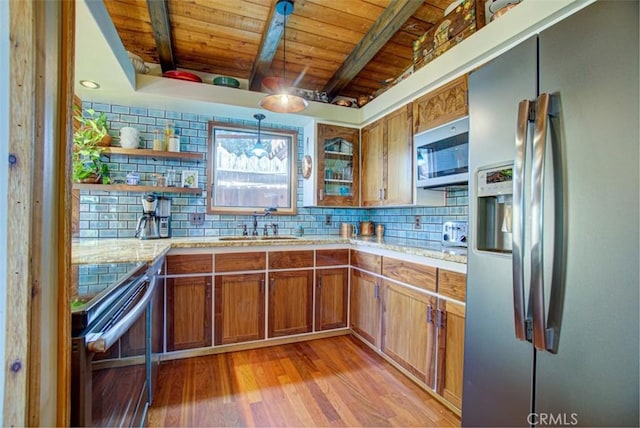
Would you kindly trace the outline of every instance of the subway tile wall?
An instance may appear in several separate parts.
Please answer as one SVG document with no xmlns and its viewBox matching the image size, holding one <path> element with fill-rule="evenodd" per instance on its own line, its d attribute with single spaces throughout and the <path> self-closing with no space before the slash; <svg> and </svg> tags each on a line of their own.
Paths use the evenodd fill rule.
<svg viewBox="0 0 640 428">
<path fill-rule="evenodd" d="M 468 189 L 449 190 L 446 196 L 446 207 L 352 209 L 344 208 L 302 208 L 302 187 L 303 179 L 298 167 L 298 214 L 294 216 L 275 216 L 265 221 L 279 223 L 279 234 L 296 234 L 301 226 L 306 234 L 321 234 L 338 235 L 341 222 L 356 223 L 366 220 L 385 225 L 385 236 L 428 241 L 435 246 L 439 246 L 442 223 L 449 220 L 467 220 Z M 181 151 L 205 153 L 205 162 L 110 155 L 109 164 L 111 180 L 124 183 L 126 174 L 132 171 L 139 172 L 141 179 L 140 184 L 151 185 L 154 174 L 164 174 L 167 169 L 176 169 L 179 181 L 181 170 L 197 170 L 199 187 L 206 188 L 207 124 L 213 117 L 188 113 L 109 104 L 84 102 L 83 107 L 106 113 L 114 145 L 119 145 L 118 134 L 122 127 L 129 126 L 138 128 L 141 138 L 141 148 L 152 148 L 154 130 L 163 130 L 166 121 L 172 121 L 180 137 Z M 134 236 L 137 220 L 141 214 L 140 193 L 90 190 L 81 190 L 80 195 L 79 238 L 128 238 Z M 206 195 L 172 195 L 172 233 L 174 237 L 203 236 L 223 236 L 240 234 L 239 224 L 251 224 L 252 216 L 243 215 L 216 215 L 206 214 L 204 224 L 197 226 L 190 224 L 189 217 L 193 212 L 206 213 Z M 270 124 L 267 116 L 262 126 L 296 130 L 298 134 L 297 159 L 296 166 L 301 164 L 304 137 L 302 128 Z M 241 120 L 216 117 L 216 121 L 255 126 L 255 120 Z M 422 226 L 418 229 L 414 228 L 414 218 L 420 216 Z M 327 215 L 331 216 L 330 226 L 325 224 Z"/>
</svg>

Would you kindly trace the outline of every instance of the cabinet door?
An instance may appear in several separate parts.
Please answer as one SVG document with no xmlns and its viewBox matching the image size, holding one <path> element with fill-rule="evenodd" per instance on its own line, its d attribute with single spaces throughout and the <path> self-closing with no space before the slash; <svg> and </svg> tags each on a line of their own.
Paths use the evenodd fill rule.
<svg viewBox="0 0 640 428">
<path fill-rule="evenodd" d="M 438 379 L 437 392 L 441 395 L 448 401 L 460 409 L 462 396 L 463 378 L 464 339 L 465 327 L 465 308 L 463 305 L 441 299 L 438 299 L 438 314 L 437 318 L 438 326 Z"/>
<path fill-rule="evenodd" d="M 312 331 L 312 301 L 313 279 L 313 270 L 301 270 L 299 271 L 287 271 L 271 272 L 269 282 L 269 292 L 268 333 L 269 337 L 275 337 L 303 333 Z"/>
<path fill-rule="evenodd" d="M 350 327 L 359 335 L 373 345 L 378 347 L 380 343 L 380 285 L 377 277 L 352 268 L 351 279 L 350 322 Z"/>
<path fill-rule="evenodd" d="M 166 283 L 167 311 L 167 350 L 172 351 L 206 347 L 211 346 L 212 340 L 212 283 L 211 276 L 167 278 Z"/>
<path fill-rule="evenodd" d="M 468 115 L 468 87 L 466 74 L 465 75 L 415 100 L 413 106 L 413 120 L 414 134 L 418 134 L 427 130 L 444 124 L 464 116 Z"/>
<path fill-rule="evenodd" d="M 317 186 L 318 190 L 317 205 L 324 206 L 357 206 L 359 202 L 359 129 L 326 124 L 317 124 Z"/>
<path fill-rule="evenodd" d="M 384 158 L 385 181 L 383 187 L 383 197 L 385 205 L 392 205 L 411 204 L 413 197 L 412 179 L 413 175 L 412 150 L 412 118 L 411 114 L 412 106 L 410 104 L 384 117 L 386 130 L 386 155 Z"/>
<path fill-rule="evenodd" d="M 420 379 L 424 379 L 428 386 L 434 388 L 433 380 L 434 376 L 435 328 L 434 319 L 436 303 L 436 298 L 412 290 L 389 281 L 385 281 L 385 288 L 383 319 L 383 333 L 382 350 L 396 362 Z"/>
<path fill-rule="evenodd" d="M 383 201 L 384 161 L 385 154 L 384 133 L 384 124 L 383 120 L 378 120 L 362 130 L 362 163 L 361 194 L 362 206 L 375 206 L 382 205 Z"/>
<path fill-rule="evenodd" d="M 265 335 L 264 324 L 265 296 L 265 276 L 262 272 L 253 274 L 232 274 L 215 277 L 215 344 L 219 345 L 264 339 Z"/>
<path fill-rule="evenodd" d="M 315 319 L 316 331 L 346 327 L 347 323 L 347 303 L 348 281 L 348 268 L 336 268 L 334 269 L 320 269 L 316 271 L 316 296 Z"/>
</svg>

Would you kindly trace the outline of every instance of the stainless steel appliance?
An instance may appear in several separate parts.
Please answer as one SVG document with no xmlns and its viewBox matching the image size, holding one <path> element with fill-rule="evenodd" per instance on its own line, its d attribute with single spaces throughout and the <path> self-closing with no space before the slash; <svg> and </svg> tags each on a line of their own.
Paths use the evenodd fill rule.
<svg viewBox="0 0 640 428">
<path fill-rule="evenodd" d="M 466 221 L 448 221 L 443 223 L 442 232 L 442 244 L 446 246 L 467 247 L 468 237 L 467 239 L 468 229 L 468 225 Z"/>
<path fill-rule="evenodd" d="M 143 214 L 138 220 L 135 236 L 141 240 L 161 238 L 158 229 L 158 222 L 156 217 L 157 197 L 153 194 L 149 194 L 142 196 L 141 201 L 143 208 Z"/>
<path fill-rule="evenodd" d="M 156 210 L 155 215 L 157 222 L 158 233 L 160 238 L 171 238 L 171 205 L 172 201 L 170 197 L 166 196 L 157 196 L 157 206 Z"/>
<path fill-rule="evenodd" d="M 465 117 L 426 131 L 414 137 L 415 156 L 417 168 L 416 175 L 416 187 L 423 188 L 444 187 L 455 184 L 466 184 L 468 180 L 468 142 L 469 118 Z"/>
<path fill-rule="evenodd" d="M 149 268 L 146 263 L 116 263 L 92 265 L 74 265 L 74 299 L 72 303 L 72 323 L 71 426 L 140 426 L 146 423 L 147 408 L 153 400 L 153 390 L 157 373 L 157 353 L 161 351 L 161 332 L 154 330 L 152 321 L 162 309 L 162 300 L 156 292 L 156 280 L 160 262 Z"/>
<path fill-rule="evenodd" d="M 639 373 L 639 196 L 638 1 L 598 1 L 516 46 L 474 72 L 469 76 L 470 154 L 470 243 L 468 257 L 462 424 L 466 426 L 523 426 L 568 425 L 591 426 L 639 426 Z M 503 198 L 503 213 L 486 209 L 491 202 L 497 209 L 501 199 L 482 189 L 489 173 L 512 168 L 511 249 L 481 234 L 484 224 L 506 217 L 507 197 Z M 509 182 L 507 174 L 497 179 Z"/>
</svg>

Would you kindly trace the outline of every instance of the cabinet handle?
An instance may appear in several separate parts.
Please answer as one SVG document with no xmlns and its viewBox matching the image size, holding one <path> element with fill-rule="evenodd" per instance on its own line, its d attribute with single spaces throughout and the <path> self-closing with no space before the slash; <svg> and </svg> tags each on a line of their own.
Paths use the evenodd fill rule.
<svg viewBox="0 0 640 428">
<path fill-rule="evenodd" d="M 446 314 L 444 311 L 440 310 L 438 310 L 437 313 L 437 327 L 440 328 L 444 328 L 445 326 L 446 318 Z"/>
<path fill-rule="evenodd" d="M 383 191 L 381 187 L 379 190 L 379 200 L 383 200 Z"/>
<path fill-rule="evenodd" d="M 317 280 L 317 285 L 318 289 L 321 289 L 322 287 L 322 280 L 323 279 L 319 278 Z"/>
<path fill-rule="evenodd" d="M 374 295 L 377 300 L 380 298 L 379 291 L 380 287 L 378 283 L 375 283 L 374 288 Z"/>
<path fill-rule="evenodd" d="M 432 305 L 428 304 L 426 312 L 427 312 L 427 323 L 429 324 L 433 323 L 433 310 Z"/>
<path fill-rule="evenodd" d="M 265 281 L 266 280 L 262 279 L 260 281 L 260 290 L 261 294 L 264 294 L 265 288 Z"/>
<path fill-rule="evenodd" d="M 275 284 L 275 280 L 274 278 L 270 278 L 269 286 L 270 288 L 270 293 L 273 293 Z"/>
<path fill-rule="evenodd" d="M 324 196 L 324 189 L 319 189 L 318 194 L 319 192 L 319 200 L 322 201 Z"/>
<path fill-rule="evenodd" d="M 387 199 L 387 188 L 383 188 L 382 191 L 382 195 L 383 195 L 382 199 L 385 200 Z"/>
</svg>

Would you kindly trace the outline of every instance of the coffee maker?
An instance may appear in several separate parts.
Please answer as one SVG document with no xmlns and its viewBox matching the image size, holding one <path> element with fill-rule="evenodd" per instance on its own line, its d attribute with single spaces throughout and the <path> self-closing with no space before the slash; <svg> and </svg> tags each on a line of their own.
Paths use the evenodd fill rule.
<svg viewBox="0 0 640 428">
<path fill-rule="evenodd" d="M 155 216 L 157 220 L 158 233 L 160 238 L 171 238 L 171 198 L 167 196 L 157 196 L 157 206 Z"/>
<path fill-rule="evenodd" d="M 157 198 L 154 194 L 149 194 L 142 196 L 141 200 L 143 209 L 143 215 L 138 220 L 135 236 L 141 240 L 154 239 L 160 238 L 156 216 Z"/>
</svg>

